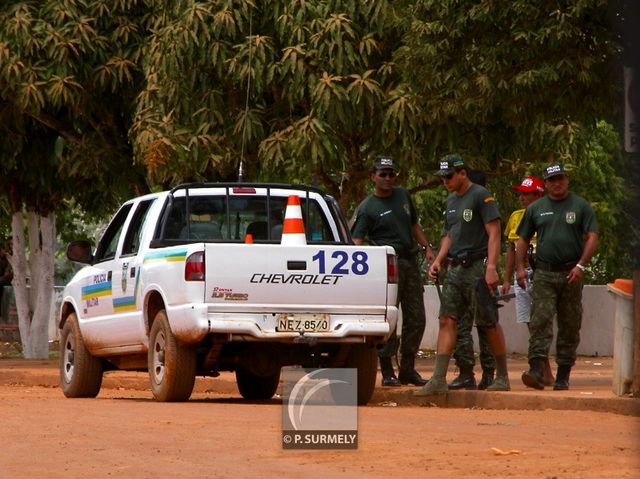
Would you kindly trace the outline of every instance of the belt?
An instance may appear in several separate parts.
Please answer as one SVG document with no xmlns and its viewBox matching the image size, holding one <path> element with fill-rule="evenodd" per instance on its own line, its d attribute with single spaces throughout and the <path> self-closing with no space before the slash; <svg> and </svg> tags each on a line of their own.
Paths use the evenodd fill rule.
<svg viewBox="0 0 640 479">
<path fill-rule="evenodd" d="M 451 266 L 459 266 L 457 265 L 470 266 L 474 262 L 481 259 L 484 259 L 487 255 L 485 252 L 476 253 L 470 254 L 463 253 L 455 257 L 448 257 Z"/>
<path fill-rule="evenodd" d="M 549 263 L 536 259 L 535 264 L 535 269 L 544 271 L 553 272 L 568 272 L 576 266 L 577 260 L 572 262 L 555 264 Z"/>
</svg>

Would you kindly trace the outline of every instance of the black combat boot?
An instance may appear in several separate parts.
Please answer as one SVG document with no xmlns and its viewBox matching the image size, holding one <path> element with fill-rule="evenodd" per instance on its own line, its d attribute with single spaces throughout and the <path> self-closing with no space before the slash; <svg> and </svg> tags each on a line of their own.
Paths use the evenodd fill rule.
<svg viewBox="0 0 640 479">
<path fill-rule="evenodd" d="M 476 389 L 476 382 L 473 370 L 473 366 L 463 366 L 459 368 L 459 374 L 452 382 L 448 384 L 448 388 L 454 390 L 461 389 L 472 390 Z"/>
<path fill-rule="evenodd" d="M 533 358 L 529 360 L 530 370 L 522 373 L 522 380 L 525 385 L 532 388 L 540 390 L 544 390 L 544 375 L 543 371 L 544 365 L 544 358 Z"/>
<path fill-rule="evenodd" d="M 569 390 L 569 380 L 570 376 L 571 366 L 565 365 L 559 365 L 557 370 L 556 379 L 552 389 L 557 390 Z"/>
<path fill-rule="evenodd" d="M 400 383 L 404 385 L 411 384 L 415 386 L 422 386 L 426 384 L 427 380 L 423 379 L 420 375 L 415 369 L 415 356 L 411 355 L 402 355 L 401 360 L 400 368 L 398 378 Z"/>
<path fill-rule="evenodd" d="M 480 381 L 478 385 L 478 390 L 486 390 L 494 381 L 495 369 L 489 368 L 483 368 L 483 373 Z"/>
<path fill-rule="evenodd" d="M 400 386 L 401 384 L 397 378 L 394 371 L 392 363 L 391 358 L 385 357 L 379 357 L 382 377 L 381 386 Z"/>
</svg>

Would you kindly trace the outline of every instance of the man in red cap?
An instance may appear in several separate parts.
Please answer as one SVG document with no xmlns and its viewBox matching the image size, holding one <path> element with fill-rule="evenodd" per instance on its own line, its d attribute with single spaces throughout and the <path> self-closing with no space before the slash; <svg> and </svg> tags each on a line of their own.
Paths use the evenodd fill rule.
<svg viewBox="0 0 640 479">
<path fill-rule="evenodd" d="M 512 187 L 512 189 L 519 192 L 519 200 L 522 208 L 514 211 L 508 219 L 504 232 L 508 242 L 505 260 L 505 268 L 502 289 L 502 294 L 507 294 L 511 288 L 510 281 L 514 276 L 516 251 L 516 243 L 519 237 L 516 233 L 517 229 L 528 206 L 544 195 L 544 182 L 535 176 L 527 176 L 520 184 Z M 525 268 L 528 280 L 524 289 L 514 280 L 514 287 L 516 295 L 516 322 L 525 323 L 529 327 L 531 312 L 531 281 L 533 277 L 533 265 L 527 260 L 535 254 L 536 239 L 535 234 L 530 243 Z M 544 372 L 544 383 L 548 386 L 553 385 L 554 379 L 548 359 L 545 357 Z"/>
</svg>

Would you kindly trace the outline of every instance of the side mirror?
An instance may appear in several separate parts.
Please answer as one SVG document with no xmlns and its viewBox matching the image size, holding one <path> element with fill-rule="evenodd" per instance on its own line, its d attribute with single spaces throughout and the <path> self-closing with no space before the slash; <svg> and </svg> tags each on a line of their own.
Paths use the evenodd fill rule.
<svg viewBox="0 0 640 479">
<path fill-rule="evenodd" d="M 87 264 L 92 264 L 93 260 L 92 247 L 88 241 L 84 240 L 80 240 L 78 241 L 74 241 L 68 244 L 66 253 L 69 260 L 80 263 Z"/>
</svg>

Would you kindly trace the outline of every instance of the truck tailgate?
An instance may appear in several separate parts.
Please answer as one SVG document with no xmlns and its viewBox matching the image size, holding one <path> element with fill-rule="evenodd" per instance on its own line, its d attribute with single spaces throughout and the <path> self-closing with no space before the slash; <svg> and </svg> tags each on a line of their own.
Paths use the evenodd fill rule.
<svg viewBox="0 0 640 479">
<path fill-rule="evenodd" d="M 387 277 L 387 254 L 393 254 L 393 248 L 382 246 L 324 245 L 288 246 L 268 244 L 205 244 L 205 256 L 206 266 L 205 301 L 215 306 L 217 311 L 283 312 L 289 311 L 354 314 L 384 314 L 389 300 L 394 306 L 396 297 L 388 298 Z"/>
</svg>

